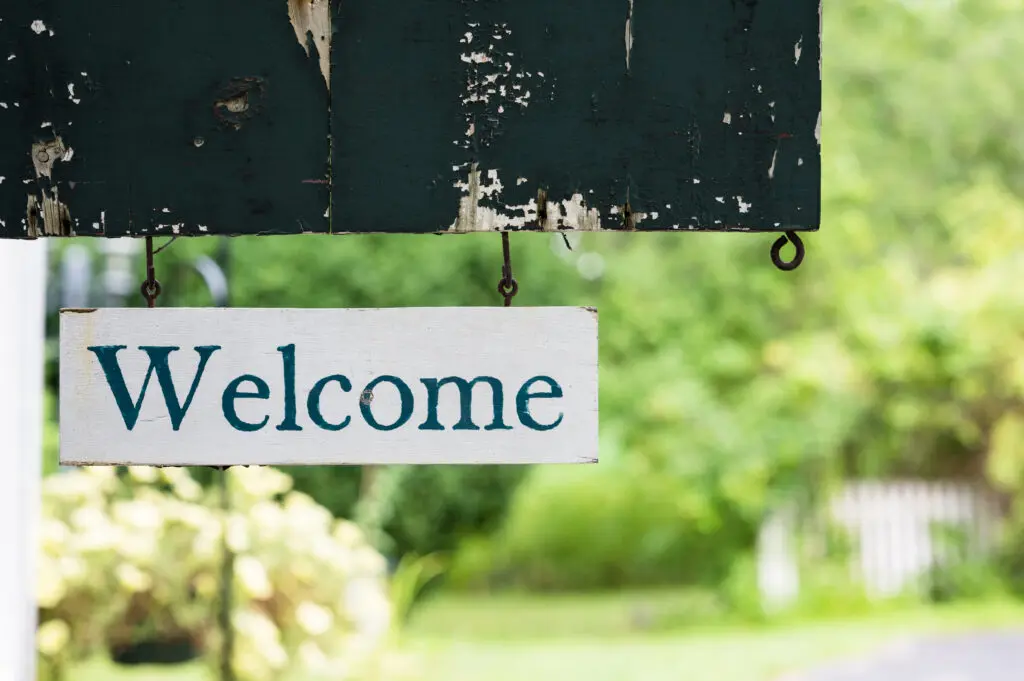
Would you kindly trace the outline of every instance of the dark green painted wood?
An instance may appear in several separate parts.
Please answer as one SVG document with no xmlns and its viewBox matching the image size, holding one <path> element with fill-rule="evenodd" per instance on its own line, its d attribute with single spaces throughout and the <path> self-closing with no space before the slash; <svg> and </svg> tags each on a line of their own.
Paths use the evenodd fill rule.
<svg viewBox="0 0 1024 681">
<path fill-rule="evenodd" d="M 558 212 L 562 203 L 577 194 L 606 229 L 817 230 L 820 216 L 820 20 L 818 0 L 350 0 L 332 3 L 334 23 L 330 95 L 314 51 L 307 57 L 289 21 L 288 0 L 181 0 L 162 2 L 31 0 L 3 5 L 0 20 L 0 237 L 25 238 L 29 196 L 57 198 L 66 206 L 66 225 L 52 209 L 50 229 L 83 235 L 341 232 L 438 232 L 452 229 L 539 228 L 537 211 L 524 207 L 543 193 L 549 202 L 547 228 L 588 228 L 596 225 Z M 52 181 L 35 177 L 32 144 L 52 141 L 56 133 L 73 153 L 53 165 Z M 456 225 L 471 168 L 477 167 L 485 191 Z M 243 88 L 250 108 L 239 116 L 220 105 Z M 633 34 L 627 69 L 627 19 Z"/>
<path fill-rule="evenodd" d="M 281 233 L 327 230 L 329 97 L 315 62 L 306 57 L 288 21 L 286 0 L 185 0 L 157 2 L 53 0 L 4 3 L 0 11 L 0 99 L 9 106 L 0 112 L 0 175 L 7 177 L 0 188 L 4 236 L 25 236 L 26 194 L 50 189 L 47 181 L 36 183 L 30 153 L 33 142 L 58 135 L 74 152 L 70 161 L 53 165 L 59 199 L 67 205 L 76 235 L 124 234 Z M 236 86 L 251 87 L 249 112 L 235 118 L 215 103 L 228 97 Z M 31 27 L 38 18 L 47 29 L 38 35 Z"/>
</svg>

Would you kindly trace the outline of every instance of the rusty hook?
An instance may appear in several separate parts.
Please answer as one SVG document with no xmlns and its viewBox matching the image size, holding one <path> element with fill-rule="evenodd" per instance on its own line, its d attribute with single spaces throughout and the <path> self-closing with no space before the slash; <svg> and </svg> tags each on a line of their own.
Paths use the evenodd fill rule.
<svg viewBox="0 0 1024 681">
<path fill-rule="evenodd" d="M 153 240 L 152 236 L 145 237 L 146 259 L 146 278 L 143 282 L 140 289 L 142 296 L 146 299 L 148 308 L 155 308 L 156 298 L 160 295 L 162 288 L 159 281 L 155 278 L 155 272 Z"/>
<path fill-rule="evenodd" d="M 498 285 L 498 292 L 504 297 L 504 307 L 510 307 L 513 299 L 518 292 L 519 288 L 518 282 L 514 277 L 512 271 L 509 236 L 508 232 L 502 232 L 503 260 L 502 277 Z"/>
</svg>

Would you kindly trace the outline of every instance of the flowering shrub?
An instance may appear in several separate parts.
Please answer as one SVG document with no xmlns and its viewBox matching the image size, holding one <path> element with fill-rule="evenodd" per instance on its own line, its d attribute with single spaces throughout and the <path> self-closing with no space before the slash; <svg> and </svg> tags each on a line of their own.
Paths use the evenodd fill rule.
<svg viewBox="0 0 1024 681">
<path fill-rule="evenodd" d="M 40 624 L 37 635 L 40 667 L 50 679 L 58 679 L 73 661 L 143 640 L 191 641 L 213 665 L 219 659 L 220 633 L 215 627 L 224 541 L 235 555 L 232 622 L 236 633 L 233 663 L 239 681 L 272 681 L 297 668 L 343 680 L 360 674 L 377 659 L 391 628 L 391 607 L 387 596 L 384 558 L 367 544 L 360 530 L 349 521 L 337 520 L 309 497 L 291 490 L 291 478 L 275 469 L 256 468 L 232 469 L 228 475 L 231 511 L 225 515 L 217 504 L 216 494 L 205 491 L 184 469 L 129 468 L 128 475 L 120 478 L 114 468 L 90 468 L 49 476 L 43 484 L 43 513 L 37 583 Z"/>
</svg>

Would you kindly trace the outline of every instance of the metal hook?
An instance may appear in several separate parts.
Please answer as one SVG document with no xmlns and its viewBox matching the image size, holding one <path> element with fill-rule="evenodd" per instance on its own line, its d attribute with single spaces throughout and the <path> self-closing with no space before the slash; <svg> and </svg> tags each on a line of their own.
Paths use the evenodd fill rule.
<svg viewBox="0 0 1024 681">
<path fill-rule="evenodd" d="M 159 282 L 155 277 L 153 238 L 150 236 L 145 237 L 146 259 L 146 277 L 140 289 L 142 296 L 146 299 L 148 308 L 155 308 L 156 298 L 160 295 L 162 288 Z"/>
<path fill-rule="evenodd" d="M 771 249 L 771 258 L 774 265 L 781 271 L 792 271 L 798 268 L 802 264 L 805 254 L 805 248 L 801 239 L 797 233 L 792 231 L 786 231 L 783 236 L 780 236 L 774 243 Z M 788 261 L 783 260 L 781 256 L 781 251 L 788 241 L 792 243 L 797 251 L 792 260 Z"/>
<path fill-rule="evenodd" d="M 166 249 L 177 240 L 177 236 L 171 238 L 164 244 L 160 247 L 154 250 L 152 236 L 145 236 L 146 258 L 146 267 L 147 275 L 140 289 L 141 295 L 146 299 L 148 308 L 154 308 L 156 299 L 162 291 L 161 283 L 155 277 L 155 271 L 154 256 Z"/>
<path fill-rule="evenodd" d="M 503 257 L 504 261 L 502 269 L 502 277 L 498 285 L 498 291 L 504 298 L 504 307 L 510 307 L 513 299 L 518 292 L 519 288 L 518 283 L 514 277 L 512 271 L 509 236 L 508 232 L 502 232 Z"/>
</svg>

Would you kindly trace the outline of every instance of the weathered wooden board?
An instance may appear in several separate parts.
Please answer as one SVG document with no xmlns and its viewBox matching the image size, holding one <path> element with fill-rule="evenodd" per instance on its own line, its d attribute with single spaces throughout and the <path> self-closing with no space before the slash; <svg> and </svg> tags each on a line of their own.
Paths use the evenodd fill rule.
<svg viewBox="0 0 1024 681">
<path fill-rule="evenodd" d="M 0 18 L 0 238 L 60 235 L 241 234 L 319 232 L 461 232 L 520 229 L 759 230 L 815 230 L 820 222 L 820 0 L 435 0 L 196 0 L 172 3 L 58 0 L 4 3 Z"/>
<path fill-rule="evenodd" d="M 60 459 L 64 465 L 174 465 L 465 464 L 585 463 L 597 461 L 598 424 L 597 317 L 595 310 L 580 308 L 462 308 L 341 310 L 169 309 L 63 310 L 60 325 Z"/>
</svg>

